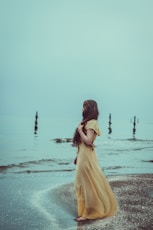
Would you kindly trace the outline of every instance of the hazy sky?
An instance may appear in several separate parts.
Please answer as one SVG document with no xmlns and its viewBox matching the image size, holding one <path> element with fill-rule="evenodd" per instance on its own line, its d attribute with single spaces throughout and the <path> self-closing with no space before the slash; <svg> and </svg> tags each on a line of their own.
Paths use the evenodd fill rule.
<svg viewBox="0 0 153 230">
<path fill-rule="evenodd" d="M 153 0 L 0 0 L 0 66 L 0 108 L 1 114 L 33 114 L 37 109 L 40 114 L 56 117 L 65 116 L 79 116 L 83 100 L 88 99 L 94 99 L 98 102 L 100 111 L 103 116 L 107 116 L 111 112 L 115 118 L 130 119 L 128 118 L 136 114 L 140 119 L 153 121 L 153 7 Z"/>
</svg>

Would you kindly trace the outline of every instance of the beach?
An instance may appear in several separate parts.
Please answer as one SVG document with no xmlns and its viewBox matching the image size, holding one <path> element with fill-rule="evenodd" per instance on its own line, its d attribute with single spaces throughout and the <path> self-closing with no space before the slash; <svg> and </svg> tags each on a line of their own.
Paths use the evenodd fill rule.
<svg viewBox="0 0 153 230">
<path fill-rule="evenodd" d="M 118 203 L 118 209 L 116 215 L 112 217 L 96 220 L 92 220 L 82 221 L 77 224 L 77 228 L 71 228 L 74 229 L 89 229 L 93 230 L 103 229 L 107 230 L 119 229 L 123 230 L 132 229 L 146 229 L 150 230 L 153 229 L 153 208 L 152 210 L 153 204 L 153 174 L 147 175 L 132 175 L 112 176 L 108 177 L 113 190 L 117 197 Z M 66 211 L 70 213 L 71 215 L 76 212 L 76 204 L 74 188 L 73 184 L 63 185 L 60 189 L 55 189 L 56 198 L 58 201 L 60 207 L 64 207 Z"/>
<path fill-rule="evenodd" d="M 72 229 L 92 230 L 107 229 L 112 230 L 143 229 L 153 229 L 153 174 L 125 175 L 108 176 L 107 179 L 108 179 L 117 198 L 118 202 L 118 209 L 116 215 L 111 217 L 97 220 L 91 220 L 83 221 L 78 223 L 75 219 L 77 215 L 77 210 L 76 199 L 73 182 L 69 182 L 72 178 L 64 178 L 61 173 L 58 178 L 60 178 L 60 183 L 55 180 L 53 185 L 48 182 L 53 180 L 54 176 L 51 177 L 50 173 L 38 174 L 28 174 L 11 176 L 10 180 L 1 174 L 1 178 L 0 182 L 1 192 L 0 225 L 0 229 L 8 230 L 17 229 L 15 230 L 24 229 L 29 229 L 34 230 L 38 229 L 51 230 Z M 63 183 L 65 179 L 67 182 Z"/>
</svg>

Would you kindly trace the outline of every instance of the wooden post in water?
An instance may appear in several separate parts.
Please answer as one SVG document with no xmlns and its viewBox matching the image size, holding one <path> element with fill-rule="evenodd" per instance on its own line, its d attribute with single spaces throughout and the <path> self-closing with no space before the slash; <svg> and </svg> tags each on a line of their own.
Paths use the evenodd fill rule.
<svg viewBox="0 0 153 230">
<path fill-rule="evenodd" d="M 111 123 L 112 125 L 111 118 L 111 112 L 109 115 L 109 121 L 108 134 L 111 134 L 112 132 Z"/>
<path fill-rule="evenodd" d="M 37 134 L 38 126 L 38 112 L 36 112 L 35 119 L 34 133 L 35 134 Z"/>
<path fill-rule="evenodd" d="M 135 139 L 136 129 L 136 116 L 134 116 L 133 127 L 133 139 Z"/>
</svg>

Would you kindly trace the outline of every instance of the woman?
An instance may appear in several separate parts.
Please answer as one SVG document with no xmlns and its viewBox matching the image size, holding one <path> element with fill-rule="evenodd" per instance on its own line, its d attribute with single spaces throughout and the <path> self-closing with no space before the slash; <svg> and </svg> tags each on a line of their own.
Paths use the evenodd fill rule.
<svg viewBox="0 0 153 230">
<path fill-rule="evenodd" d="M 77 197 L 78 209 L 78 216 L 77 221 L 80 221 L 90 219 L 95 219 L 102 218 L 114 215 L 116 211 L 117 205 L 116 199 L 109 184 L 102 171 L 97 160 L 96 155 L 94 148 L 94 141 L 97 135 L 100 136 L 100 130 L 98 126 L 97 120 L 99 115 L 97 103 L 93 100 L 86 100 L 83 104 L 83 109 L 82 113 L 83 119 L 81 123 L 76 130 L 73 139 L 73 144 L 78 147 L 76 167 L 76 171 L 75 188 Z"/>
</svg>

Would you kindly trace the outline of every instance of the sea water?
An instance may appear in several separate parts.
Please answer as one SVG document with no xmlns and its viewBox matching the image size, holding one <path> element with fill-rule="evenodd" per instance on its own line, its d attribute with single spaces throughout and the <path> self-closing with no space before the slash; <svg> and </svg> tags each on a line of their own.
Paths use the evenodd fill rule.
<svg viewBox="0 0 153 230">
<path fill-rule="evenodd" d="M 77 225 L 73 219 L 76 215 L 71 210 L 67 213 L 52 197 L 52 190 L 56 187 L 60 187 L 62 184 L 73 183 L 75 176 L 75 166 L 73 162 L 76 155 L 76 148 L 72 146 L 72 142 L 64 142 L 65 138 L 71 138 L 78 123 L 77 119 L 70 119 L 43 117 L 38 117 L 38 127 L 37 134 L 34 134 L 34 119 L 27 117 L 3 116 L 0 120 L 0 229 L 8 230 L 17 229 L 45 230 L 60 229 L 77 229 Z M 103 120 L 98 122 L 103 134 L 95 140 L 95 148 L 100 165 L 106 176 L 113 175 L 130 174 L 153 173 L 153 123 L 145 122 L 139 122 L 136 126 L 136 133 L 134 139 L 132 134 L 133 124 L 129 121 L 113 121 L 112 128 L 112 134 L 108 135 L 108 122 Z M 60 138 L 64 141 L 58 144 L 54 138 Z"/>
<path fill-rule="evenodd" d="M 73 163 L 77 149 L 73 147 L 71 142 L 65 142 L 57 143 L 53 140 L 56 138 L 72 138 L 74 130 L 76 126 L 75 121 L 72 125 L 72 120 L 66 119 L 38 118 L 38 127 L 37 134 L 34 134 L 34 119 L 27 117 L 6 117 L 2 116 L 0 123 L 0 169 L 2 173 L 20 173 L 67 172 L 75 171 L 75 166 Z M 108 136 L 107 123 L 101 122 L 102 135 L 96 139 L 95 146 L 96 151 L 99 162 L 106 174 L 116 174 L 153 173 L 153 165 L 151 161 L 153 160 L 153 123 L 142 122 L 137 123 L 135 138 L 133 138 L 132 129 L 132 123 L 126 122 L 115 122 L 112 126 L 112 134 Z"/>
</svg>

